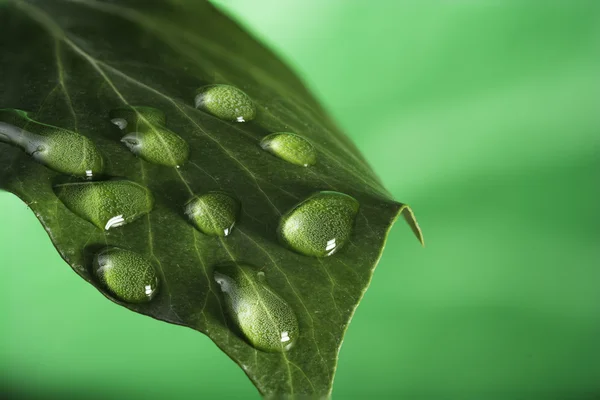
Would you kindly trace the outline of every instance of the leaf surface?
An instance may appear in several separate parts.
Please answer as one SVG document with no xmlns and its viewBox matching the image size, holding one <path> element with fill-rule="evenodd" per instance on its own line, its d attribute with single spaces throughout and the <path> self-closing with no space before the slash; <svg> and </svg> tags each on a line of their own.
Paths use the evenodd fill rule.
<svg viewBox="0 0 600 400">
<path fill-rule="evenodd" d="M 350 319 L 370 281 L 392 223 L 402 213 L 419 239 L 423 239 L 410 209 L 392 199 L 353 144 L 336 128 L 298 78 L 274 55 L 206 1 L 151 1 L 34 0 L 30 1 L 0 1 L 0 110 L 0 121 L 10 125 L 0 126 L 0 188 L 16 194 L 35 212 L 63 259 L 82 277 L 111 300 L 134 311 L 203 332 L 240 365 L 262 394 L 268 397 L 294 396 L 327 397 L 331 392 L 339 349 Z M 15 132 L 15 126 L 27 132 L 74 132 L 88 138 L 103 157 L 102 172 L 93 176 L 94 181 L 128 180 L 152 193 L 145 199 L 133 199 L 152 211 L 139 213 L 114 229 L 104 229 L 96 213 L 91 222 L 81 216 L 102 210 L 106 195 L 98 199 L 100 207 L 83 211 L 59 199 L 61 193 L 85 182 L 85 177 L 71 176 L 43 160 L 43 150 L 24 151 L 6 138 Z M 263 276 L 266 286 L 293 309 L 298 322 L 298 338 L 287 352 L 266 352 L 253 347 L 228 313 L 220 286 L 215 280 L 215 267 L 229 263 L 249 265 Z M 337 191 L 353 197 L 360 204 L 349 243 L 327 258 L 305 256 L 283 246 L 276 233 L 282 216 L 318 191 Z M 125 302 L 113 295 L 93 273 L 94 256 L 105 247 L 123 248 L 145 257 L 155 266 L 161 287 L 150 301 L 143 303 Z M 111 119 L 111 114 L 135 106 L 158 110 L 166 117 L 163 123 L 142 116 L 144 126 L 185 147 L 187 161 L 176 167 L 155 142 L 152 154 L 136 154 L 121 142 L 123 133 Z M 225 237 L 207 235 L 198 230 L 185 215 L 185 206 L 192 197 L 214 192 L 226 193 L 241 204 L 233 232 Z M 249 95 L 256 107 L 256 118 L 243 123 L 219 119 L 194 104 L 198 88 L 216 84 L 233 85 Z M 261 139 L 275 132 L 292 132 L 307 139 L 316 149 L 317 162 L 307 167 L 290 163 L 261 148 Z M 12 109 L 28 112 L 20 126 L 6 115 Z"/>
</svg>

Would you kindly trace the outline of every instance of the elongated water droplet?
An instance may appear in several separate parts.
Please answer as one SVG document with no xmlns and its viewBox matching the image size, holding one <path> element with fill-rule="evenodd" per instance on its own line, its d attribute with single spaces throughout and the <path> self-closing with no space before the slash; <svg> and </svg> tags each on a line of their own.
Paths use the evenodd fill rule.
<svg viewBox="0 0 600 400">
<path fill-rule="evenodd" d="M 331 255 L 340 249 L 350 238 L 359 206 L 359 202 L 352 197 L 342 193 L 330 191 L 325 191 L 314 194 L 300 203 L 282 217 L 278 230 L 279 239 L 290 248 L 304 255 L 323 257 Z"/>
<path fill-rule="evenodd" d="M 293 133 L 285 132 L 281 132 L 268 135 L 261 142 L 261 147 L 284 160 L 296 165 L 304 166 L 315 165 L 317 156 L 315 148 L 313 146 L 309 141 L 300 136 Z"/>
<path fill-rule="evenodd" d="M 154 267 L 150 261 L 137 253 L 119 248 L 115 247 L 107 247 L 97 254 L 94 261 L 94 272 L 99 281 L 115 296 L 124 301 L 131 303 L 141 303 L 150 301 L 157 292 L 159 284 L 159 280 Z"/>
<path fill-rule="evenodd" d="M 127 224 L 148 213 L 152 210 L 154 201 L 149 189 L 132 181 L 122 180 L 114 180 L 110 181 L 59 184 L 54 188 L 57 196 L 65 205 L 69 209 L 78 216 L 92 223 L 100 229 L 109 230 Z"/>
<path fill-rule="evenodd" d="M 209 235 L 225 237 L 231 233 L 236 221 L 240 207 L 238 201 L 223 193 L 215 192 L 193 197 L 185 206 L 185 213 L 193 224 L 202 232 Z"/>
<path fill-rule="evenodd" d="M 230 121 L 245 122 L 255 119 L 256 110 L 255 106 L 250 97 L 238 88 L 228 85 L 219 84 L 206 86 L 198 89 L 195 99 L 195 107 L 202 109 L 221 119 Z"/>
<path fill-rule="evenodd" d="M 290 305 L 270 288 L 266 283 L 266 279 L 259 279 L 256 270 L 246 265 L 236 265 L 217 268 L 214 274 L 215 280 L 220 286 L 225 298 L 225 303 L 228 313 L 250 343 L 257 349 L 268 352 L 282 352 L 291 348 L 298 336 L 299 330 L 296 316 Z"/>
<path fill-rule="evenodd" d="M 37 122 L 29 117 L 27 112 L 15 109 L 1 109 L 0 114 L 0 141 L 14 145 L 20 148 L 38 162 L 58 172 L 75 176 L 88 178 L 103 172 L 103 159 L 100 153 L 92 141 L 86 137 L 78 133 L 61 128 Z"/>
<path fill-rule="evenodd" d="M 165 127 L 166 117 L 162 111 L 149 107 L 130 107 L 112 110 L 110 114 L 111 122 L 126 133 L 121 140 L 133 154 L 149 162 L 172 167 L 176 167 L 185 163 L 189 156 L 189 145 L 184 139 Z"/>
</svg>

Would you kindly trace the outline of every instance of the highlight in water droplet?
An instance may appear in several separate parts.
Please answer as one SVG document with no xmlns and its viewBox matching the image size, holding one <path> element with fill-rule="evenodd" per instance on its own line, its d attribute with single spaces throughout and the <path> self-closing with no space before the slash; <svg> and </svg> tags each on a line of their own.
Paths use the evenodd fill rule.
<svg viewBox="0 0 600 400">
<path fill-rule="evenodd" d="M 290 163 L 301 166 L 305 166 L 315 165 L 317 158 L 317 154 L 313 145 L 306 139 L 296 134 L 287 132 L 277 132 L 264 137 L 260 144 L 263 149 Z"/>
<path fill-rule="evenodd" d="M 0 141 L 8 143 L 20 148 L 38 162 L 55 171 L 70 175 L 89 178 L 103 172 L 103 159 L 101 153 L 90 139 L 78 133 L 54 126 L 41 123 L 30 118 L 27 112 L 15 109 L 0 109 Z"/>
<path fill-rule="evenodd" d="M 211 192 L 206 194 L 192 198 L 185 206 L 185 213 L 195 227 L 205 234 L 224 237 L 230 235 L 236 222 L 240 208 L 239 202 L 225 193 L 217 192 Z"/>
<path fill-rule="evenodd" d="M 217 84 L 203 87 L 198 90 L 195 99 L 195 107 L 204 110 L 217 117 L 224 120 L 239 122 L 245 122 L 253 120 L 256 114 L 256 108 L 249 96 L 238 88 L 228 85 Z"/>
<path fill-rule="evenodd" d="M 108 230 L 112 228 L 119 227 L 125 224 L 125 220 L 122 214 L 116 216 L 109 219 L 106 224 L 104 230 Z"/>
<path fill-rule="evenodd" d="M 151 107 L 138 106 L 115 109 L 110 112 L 111 122 L 117 126 L 126 133 L 121 140 L 132 153 L 148 162 L 173 167 L 178 167 L 186 162 L 189 156 L 189 144 L 178 135 L 165 127 L 166 117 L 162 111 Z"/>
<path fill-rule="evenodd" d="M 127 128 L 128 124 L 127 120 L 123 118 L 113 118 L 110 122 L 117 126 L 120 130 L 124 130 Z"/>
<path fill-rule="evenodd" d="M 132 251 L 127 250 L 116 247 L 107 247 L 98 253 L 94 260 L 94 272 L 97 278 L 103 286 L 107 288 L 114 296 L 128 303 L 142 303 L 150 301 L 156 295 L 159 285 L 159 280 L 154 267 L 151 262 L 141 255 Z"/>
<path fill-rule="evenodd" d="M 282 352 L 290 349 L 299 335 L 299 330 L 297 318 L 290 305 L 267 284 L 265 279 L 259 279 L 255 269 L 247 265 L 239 264 L 217 268 L 214 274 L 215 280 L 220 286 L 225 298 L 225 306 L 229 315 L 251 345 L 260 350 L 268 352 Z"/>
<path fill-rule="evenodd" d="M 352 197 L 342 193 L 330 191 L 323 191 L 315 194 L 300 203 L 282 217 L 278 230 L 278 235 L 281 241 L 290 248 L 304 255 L 320 257 L 330 256 L 339 250 L 350 238 L 359 208 L 359 202 Z"/>
<path fill-rule="evenodd" d="M 132 181 L 122 180 L 109 180 L 111 181 L 93 182 L 71 183 L 58 185 L 54 187 L 57 197 L 64 203 L 67 208 L 80 217 L 90 222 L 101 229 L 107 230 L 125 225 L 148 213 L 152 210 L 154 202 L 153 197 L 149 189 Z"/>
</svg>

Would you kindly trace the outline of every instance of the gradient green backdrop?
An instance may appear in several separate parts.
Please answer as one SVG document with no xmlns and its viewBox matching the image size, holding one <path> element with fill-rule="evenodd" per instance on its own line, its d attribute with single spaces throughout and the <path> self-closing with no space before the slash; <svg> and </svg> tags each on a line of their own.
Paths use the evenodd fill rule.
<svg viewBox="0 0 600 400">
<path fill-rule="evenodd" d="M 290 62 L 361 149 L 396 198 L 412 205 L 425 233 L 427 248 L 421 248 L 402 221 L 395 226 L 372 284 L 356 314 L 344 343 L 334 391 L 334 399 L 600 399 L 600 1 L 532 1 L 272 0 L 222 0 L 218 3 Z M 259 398 L 242 371 L 202 334 L 137 315 L 110 302 L 83 281 L 62 261 L 32 213 L 12 195 L 0 192 L 0 384 L 3 389 L 34 398 L 165 399 Z"/>
</svg>

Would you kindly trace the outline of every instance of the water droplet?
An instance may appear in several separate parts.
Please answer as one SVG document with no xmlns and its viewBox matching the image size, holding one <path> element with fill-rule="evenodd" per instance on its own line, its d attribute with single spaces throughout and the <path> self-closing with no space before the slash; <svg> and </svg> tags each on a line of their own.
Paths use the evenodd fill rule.
<svg viewBox="0 0 600 400">
<path fill-rule="evenodd" d="M 103 172 L 103 159 L 100 153 L 92 141 L 86 137 L 78 133 L 61 128 L 37 122 L 29 117 L 27 112 L 15 109 L 1 109 L 0 114 L 0 141 L 14 145 L 20 148 L 38 162 L 49 168 L 61 173 L 82 177 L 89 177 Z"/>
<path fill-rule="evenodd" d="M 74 183 L 63 184 L 55 186 L 55 192 L 58 198 L 64 203 L 67 208 L 80 217 L 92 223 L 100 229 L 107 230 L 127 224 L 148 213 L 152 210 L 154 201 L 149 189 L 132 181 L 122 180 L 112 180 L 110 181 Z"/>
<path fill-rule="evenodd" d="M 257 349 L 268 352 L 282 352 L 291 348 L 299 334 L 298 322 L 295 314 L 289 304 L 269 287 L 264 279 L 259 279 L 255 270 L 251 267 L 244 265 L 234 265 L 230 266 L 217 268 L 214 274 L 215 280 L 220 286 L 225 298 L 225 303 L 228 313 L 250 343 Z"/>
<path fill-rule="evenodd" d="M 352 197 L 342 193 L 330 191 L 323 191 L 315 194 L 300 203 L 282 217 L 278 230 L 279 239 L 290 248 L 304 255 L 323 257 L 331 255 L 337 251 L 347 242 L 351 235 L 354 223 L 359 207 L 359 202 Z"/>
<path fill-rule="evenodd" d="M 250 97 L 238 88 L 228 85 L 217 84 L 203 87 L 198 90 L 195 99 L 195 107 L 200 108 L 223 120 L 242 122 L 246 122 L 254 119 L 256 112 L 255 106 Z"/>
<path fill-rule="evenodd" d="M 271 134 L 262 139 L 260 146 L 265 150 L 279 157 L 284 160 L 296 165 L 304 166 L 315 165 L 317 156 L 315 148 L 313 146 L 308 140 L 296 134 L 287 132 L 280 132 Z"/>
<path fill-rule="evenodd" d="M 141 303 L 150 301 L 154 296 L 158 289 L 159 281 L 156 271 L 151 262 L 142 256 L 134 252 L 115 247 L 107 247 L 97 254 L 94 261 L 94 272 L 99 281 L 115 296 L 124 301 L 131 303 Z"/>
<path fill-rule="evenodd" d="M 132 153 L 148 162 L 173 167 L 178 167 L 187 161 L 189 154 L 189 145 L 184 139 L 165 127 L 166 117 L 162 111 L 149 107 L 129 107 L 112 110 L 110 114 L 111 122 L 127 134 L 120 139 Z"/>
<path fill-rule="evenodd" d="M 240 207 L 238 201 L 223 193 L 217 192 L 212 192 L 200 196 L 196 196 L 189 201 L 185 207 L 185 213 L 193 224 L 202 232 L 209 235 L 225 237 L 231 233 L 236 221 Z"/>
<path fill-rule="evenodd" d="M 152 107 L 142 106 L 132 106 L 130 107 L 124 107 L 115 109 L 110 111 L 109 116 L 111 118 L 111 122 L 122 130 L 143 130 L 150 128 L 154 125 L 166 125 L 166 114 L 160 110 Z"/>
</svg>

